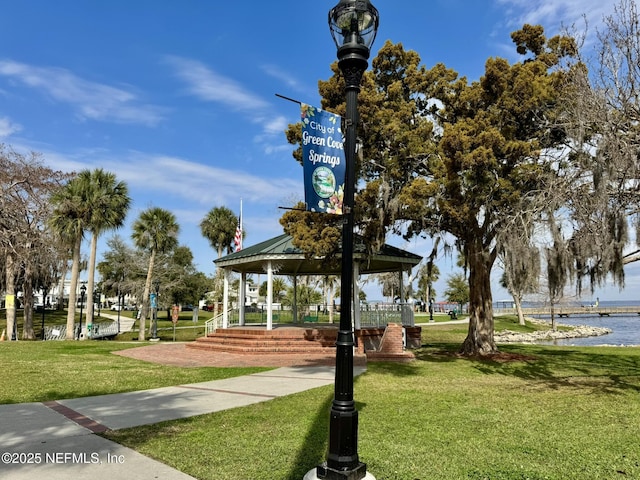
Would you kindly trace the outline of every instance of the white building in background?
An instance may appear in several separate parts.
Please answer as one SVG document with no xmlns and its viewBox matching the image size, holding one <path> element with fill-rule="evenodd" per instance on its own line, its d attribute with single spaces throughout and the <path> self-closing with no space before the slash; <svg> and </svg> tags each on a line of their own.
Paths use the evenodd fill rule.
<svg viewBox="0 0 640 480">
<path fill-rule="evenodd" d="M 259 285 L 256 285 L 247 283 L 245 286 L 245 306 L 257 305 L 259 302 Z M 199 304 L 199 308 L 202 309 L 207 305 L 207 300 L 200 300 Z M 213 294 L 213 292 L 206 292 L 205 297 L 209 296 L 209 294 Z"/>
<path fill-rule="evenodd" d="M 44 292 L 40 289 L 34 292 L 34 305 L 39 306 L 44 305 L 54 307 L 62 300 L 67 303 L 71 289 L 70 280 L 65 280 L 62 295 L 60 292 L 60 286 L 59 282 L 57 283 L 51 288 L 46 291 L 46 296 L 43 296 Z M 77 301 L 80 302 L 81 295 L 81 291 L 80 289 L 82 285 L 86 285 L 87 281 L 79 279 L 76 293 Z M 88 296 L 85 292 L 85 297 Z M 22 297 L 22 294 L 18 295 Z M 86 297 L 85 302 L 86 304 Z"/>
<path fill-rule="evenodd" d="M 38 306 L 41 305 L 55 307 L 62 298 L 67 305 L 71 288 L 71 284 L 70 280 L 65 280 L 62 295 L 60 295 L 60 287 L 57 283 L 51 290 L 47 290 L 45 298 L 42 290 L 34 291 L 34 304 Z M 118 304 L 118 298 L 115 296 L 107 296 L 101 293 L 99 301 L 102 308 L 107 308 L 114 304 Z M 81 300 L 81 287 L 87 284 L 87 280 L 79 280 L 77 285 L 76 300 L 79 307 Z M 131 305 L 136 303 L 135 297 L 128 294 L 124 296 L 124 305 Z M 87 292 L 85 292 L 84 307 L 87 304 L 91 295 Z"/>
<path fill-rule="evenodd" d="M 68 302 L 71 286 L 70 280 L 65 279 L 62 294 L 60 292 L 60 286 L 59 282 L 46 291 L 46 296 L 44 291 L 40 289 L 34 290 L 34 306 L 39 307 L 45 306 L 45 308 L 55 308 L 60 301 L 64 301 L 65 307 Z M 101 308 L 108 308 L 113 304 L 117 304 L 118 300 L 116 296 L 107 296 L 101 293 L 99 301 Z M 80 306 L 81 300 L 81 287 L 87 284 L 87 280 L 78 280 L 76 295 L 77 306 Z M 131 305 L 135 305 L 137 301 L 136 297 L 128 294 L 123 298 L 124 306 Z M 4 308 L 5 302 L 5 292 L 0 292 L 0 308 Z M 20 307 L 23 303 L 23 292 L 18 292 L 17 297 Z M 91 296 L 89 292 L 85 292 L 84 307 L 90 300 Z"/>
<path fill-rule="evenodd" d="M 37 306 L 55 307 L 61 299 L 68 300 L 70 291 L 70 281 L 65 280 L 62 295 L 60 293 L 60 287 L 58 282 L 51 288 L 46 290 L 46 296 L 44 291 L 40 289 L 34 290 L 34 305 Z M 80 288 L 82 284 L 86 285 L 87 281 L 79 281 L 78 284 L 77 297 L 79 302 L 80 296 Z M 21 305 L 23 302 L 23 292 L 16 293 Z M 2 299 L 4 305 L 5 294 L 3 291 Z"/>
<path fill-rule="evenodd" d="M 245 293 L 245 305 L 250 305 L 257 304 L 259 300 L 259 286 L 252 284 L 246 284 Z"/>
</svg>

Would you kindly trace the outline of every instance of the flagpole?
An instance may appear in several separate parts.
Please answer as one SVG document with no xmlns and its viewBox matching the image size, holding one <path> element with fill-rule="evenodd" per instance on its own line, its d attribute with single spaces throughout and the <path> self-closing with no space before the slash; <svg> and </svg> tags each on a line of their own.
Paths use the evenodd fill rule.
<svg viewBox="0 0 640 480">
<path fill-rule="evenodd" d="M 243 246 L 243 234 L 242 236 L 243 228 L 243 212 L 242 197 L 240 200 L 240 219 L 239 223 L 240 231 L 240 250 L 242 250 Z"/>
</svg>

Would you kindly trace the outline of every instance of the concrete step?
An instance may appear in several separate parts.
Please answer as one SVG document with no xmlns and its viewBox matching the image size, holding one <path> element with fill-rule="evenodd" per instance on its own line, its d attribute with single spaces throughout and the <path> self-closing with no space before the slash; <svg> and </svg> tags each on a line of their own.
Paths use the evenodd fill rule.
<svg viewBox="0 0 640 480">
<path fill-rule="evenodd" d="M 193 342 L 186 345 L 187 348 L 194 349 L 220 352 L 235 353 L 292 353 L 335 354 L 335 347 L 326 347 L 310 345 L 269 345 L 233 344 L 221 344 L 202 342 Z"/>
<path fill-rule="evenodd" d="M 335 346 L 337 335 L 336 327 L 326 328 L 288 327 L 271 330 L 264 328 L 246 328 L 238 327 L 236 328 L 218 329 L 215 333 L 208 336 L 199 338 L 194 342 L 190 343 L 186 347 L 214 351 L 241 353 L 308 353 L 331 354 L 335 353 Z"/>
<path fill-rule="evenodd" d="M 217 346 L 230 345 L 259 347 L 278 347 L 283 348 L 289 346 L 297 346 L 295 345 L 331 348 L 335 346 L 335 341 L 316 341 L 280 340 L 271 340 L 267 339 L 261 340 L 237 339 L 229 338 L 209 338 L 196 339 L 196 342 L 200 345 L 212 345 Z"/>
</svg>

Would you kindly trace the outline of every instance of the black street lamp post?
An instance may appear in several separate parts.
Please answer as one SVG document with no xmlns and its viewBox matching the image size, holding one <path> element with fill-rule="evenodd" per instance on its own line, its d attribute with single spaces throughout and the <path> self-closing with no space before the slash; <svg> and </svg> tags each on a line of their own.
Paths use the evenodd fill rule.
<svg viewBox="0 0 640 480">
<path fill-rule="evenodd" d="M 42 310 L 42 327 L 41 335 L 43 342 L 45 339 L 45 315 L 46 305 L 47 287 L 43 285 L 41 288 L 43 293 Z"/>
<path fill-rule="evenodd" d="M 95 294 L 96 302 L 98 306 L 98 318 L 100 317 L 101 313 L 101 303 L 102 291 L 99 285 L 95 290 Z"/>
<path fill-rule="evenodd" d="M 123 307 L 122 304 L 121 292 L 118 288 L 117 296 L 118 300 L 117 317 L 117 327 L 118 335 L 120 332 L 120 312 Z"/>
<path fill-rule="evenodd" d="M 117 327 L 118 335 L 120 332 L 120 312 L 123 307 L 124 298 L 124 294 L 122 292 L 122 284 L 124 281 L 125 276 L 123 271 L 121 274 L 120 282 L 118 284 L 118 306 L 117 323 Z"/>
<path fill-rule="evenodd" d="M 343 204 L 344 223 L 342 237 L 341 286 L 341 307 L 339 330 L 336 345 L 336 365 L 334 395 L 330 413 L 329 447 L 326 462 L 307 474 L 306 479 L 352 480 L 373 479 L 372 475 L 367 473 L 365 464 L 360 462 L 357 451 L 358 427 L 358 415 L 353 396 L 353 357 L 354 339 L 352 326 L 353 270 L 354 228 L 355 166 L 358 113 L 357 99 L 363 74 L 367 68 L 371 45 L 375 39 L 379 22 L 378 10 L 367 0 L 341 0 L 329 13 L 329 24 L 333 38 L 338 48 L 337 53 L 340 68 L 345 80 L 346 109 L 345 126 L 345 149 L 346 171 Z"/>
<path fill-rule="evenodd" d="M 79 326 L 78 333 L 78 339 L 79 341 L 82 337 L 82 320 L 83 312 L 84 300 L 86 292 L 87 287 L 83 284 L 80 288 L 81 297 L 80 316 Z"/>
<path fill-rule="evenodd" d="M 152 336 L 152 340 L 158 340 L 157 331 L 157 318 L 159 294 L 160 283 L 157 279 L 154 283 L 155 294 L 155 298 L 152 304 L 153 312 L 152 310 L 153 319 Z"/>
</svg>

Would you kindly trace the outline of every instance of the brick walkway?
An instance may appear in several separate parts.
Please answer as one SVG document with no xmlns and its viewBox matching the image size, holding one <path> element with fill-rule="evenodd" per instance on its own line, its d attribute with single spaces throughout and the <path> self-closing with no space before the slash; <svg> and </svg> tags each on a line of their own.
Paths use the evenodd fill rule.
<svg viewBox="0 0 640 480">
<path fill-rule="evenodd" d="M 116 354 L 127 357 L 159 364 L 184 367 L 238 367 L 253 366 L 276 367 L 299 366 L 331 366 L 335 364 L 335 355 L 301 354 L 236 354 L 220 352 L 215 352 L 186 348 L 186 343 L 158 343 L 158 344 L 133 348 L 114 352 Z M 362 366 L 366 365 L 366 357 L 362 355 L 354 355 L 354 365 Z"/>
</svg>

